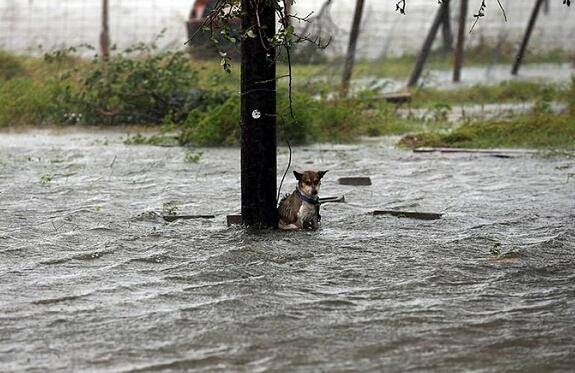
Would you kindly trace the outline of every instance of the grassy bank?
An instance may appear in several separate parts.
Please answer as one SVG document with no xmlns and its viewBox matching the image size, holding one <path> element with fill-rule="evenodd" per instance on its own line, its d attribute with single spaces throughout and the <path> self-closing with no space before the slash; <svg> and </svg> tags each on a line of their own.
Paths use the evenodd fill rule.
<svg viewBox="0 0 575 373">
<path fill-rule="evenodd" d="M 235 145 L 239 144 L 239 72 L 236 63 L 229 75 L 214 61 L 192 62 L 184 52 L 159 52 L 148 46 L 140 46 L 130 50 L 116 53 L 109 62 L 77 58 L 73 50 L 62 50 L 40 58 L 24 57 L 0 51 L 0 127 L 59 125 L 117 126 L 122 125 L 149 126 L 178 134 L 175 140 L 182 145 L 191 144 L 205 146 Z M 376 92 L 367 90 L 345 100 L 332 97 L 339 87 L 312 79 L 322 69 L 326 73 L 326 65 L 295 65 L 294 74 L 300 78 L 294 89 L 292 100 L 295 118 L 290 116 L 286 79 L 281 80 L 278 89 L 278 135 L 280 141 L 288 140 L 293 144 L 316 142 L 351 142 L 363 136 L 419 134 L 405 141 L 403 146 L 556 146 L 563 147 L 573 143 L 568 126 L 572 124 L 573 110 L 557 116 L 540 110 L 537 115 L 510 120 L 459 125 L 447 122 L 446 117 L 452 106 L 463 104 L 480 104 L 510 102 L 537 102 L 537 107 L 545 109 L 551 101 L 568 103 L 575 108 L 573 84 L 542 84 L 514 81 L 492 86 L 478 86 L 453 90 L 426 89 L 414 91 L 412 107 L 426 108 L 431 115 L 420 117 L 398 114 L 397 107 L 381 100 Z M 140 136 L 130 143 L 162 143 L 161 135 L 149 139 Z M 407 56 L 386 62 L 396 66 L 407 66 Z M 506 130 L 513 130 L 514 136 L 503 135 Z M 285 67 L 279 66 L 278 75 L 285 73 Z"/>
<path fill-rule="evenodd" d="M 398 145 L 406 148 L 431 147 L 478 148 L 530 148 L 553 149 L 575 149 L 575 116 L 566 114 L 557 115 L 545 114 L 543 115 L 520 116 L 509 121 L 481 121 L 465 124 L 447 133 L 428 132 L 404 136 Z"/>
<path fill-rule="evenodd" d="M 519 115 L 511 118 L 490 120 L 478 120 L 460 125 L 446 131 L 429 130 L 405 136 L 397 145 L 408 148 L 425 147 L 491 148 L 550 148 L 575 149 L 575 77 L 573 77 L 569 88 L 559 91 L 554 91 L 544 87 L 537 98 L 531 113 Z M 551 111 L 548 98 L 561 99 L 567 103 L 566 109 L 559 113 Z"/>
</svg>

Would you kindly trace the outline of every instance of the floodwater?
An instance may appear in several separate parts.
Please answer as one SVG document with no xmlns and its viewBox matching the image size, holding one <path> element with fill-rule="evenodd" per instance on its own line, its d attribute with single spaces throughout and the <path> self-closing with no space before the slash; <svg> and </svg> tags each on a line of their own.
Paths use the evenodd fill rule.
<svg viewBox="0 0 575 373">
<path fill-rule="evenodd" d="M 38 131 L 0 136 L 0 371 L 215 371 L 572 371 L 575 361 L 575 160 L 569 157 L 514 154 L 512 159 L 473 154 L 419 154 L 393 149 L 387 139 L 346 146 L 320 145 L 293 149 L 295 169 L 328 169 L 321 195 L 345 195 L 348 203 L 323 206 L 323 228 L 314 232 L 264 232 L 256 234 L 225 225 L 225 215 L 239 210 L 239 149 L 204 149 L 199 163 L 185 162 L 186 149 L 122 145 L 122 135 L 110 133 L 69 133 L 57 135 Z M 370 215 L 371 210 L 385 208 L 445 213 L 441 220 L 425 221 Z M 183 214 L 215 214 L 217 219 L 165 222 L 159 217 L 167 201 Z M 335 182 L 339 176 L 370 175 L 374 185 L 365 187 L 340 186 Z M 281 172 L 287 163 L 287 152 L 281 148 L 279 158 Z M 283 191 L 293 189 L 293 178 L 288 178 Z M 501 258 L 490 252 L 500 250 Z"/>
<path fill-rule="evenodd" d="M 495 64 L 487 66 L 477 66 L 465 67 L 462 71 L 461 83 L 452 83 L 452 70 L 426 69 L 418 82 L 418 86 L 427 88 L 456 89 L 468 88 L 476 86 L 485 86 L 496 85 L 508 82 L 534 82 L 542 84 L 552 84 L 568 86 L 575 75 L 575 65 L 568 63 L 544 63 L 542 64 L 529 64 L 523 65 L 517 76 L 511 75 L 511 67 L 503 64 Z M 376 89 L 381 92 L 390 93 L 404 90 L 408 79 L 402 80 L 369 76 L 351 80 L 352 90 L 359 91 L 367 89 Z M 333 83 L 337 81 L 336 74 L 326 77 L 320 77 Z"/>
</svg>

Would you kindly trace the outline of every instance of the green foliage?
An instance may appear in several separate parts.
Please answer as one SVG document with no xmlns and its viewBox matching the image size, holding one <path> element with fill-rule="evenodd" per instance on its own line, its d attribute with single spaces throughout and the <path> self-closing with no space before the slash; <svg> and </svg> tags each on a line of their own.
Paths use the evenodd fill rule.
<svg viewBox="0 0 575 373">
<path fill-rule="evenodd" d="M 95 58 L 84 71 L 69 68 L 61 76 L 61 85 L 55 96 L 55 101 L 60 109 L 58 113 L 63 121 L 70 123 L 96 124 L 161 124 L 168 118 L 173 121 L 181 121 L 202 96 L 201 92 L 189 89 L 197 83 L 196 73 L 189 68 L 187 56 L 182 52 L 172 52 L 152 53 L 155 47 L 141 44 L 116 54 L 107 61 Z M 61 60 L 61 55 L 47 56 L 47 61 L 51 62 Z"/>
<path fill-rule="evenodd" d="M 48 81 L 43 83 L 36 81 L 32 78 L 28 77 L 19 77 L 5 81 L 0 84 L 0 101 L 2 104 L 0 107 L 0 127 L 28 125 L 39 125 L 45 123 L 53 107 L 52 98 L 55 87 L 54 82 Z"/>
<path fill-rule="evenodd" d="M 568 99 L 569 110 L 571 115 L 575 116 L 575 74 L 571 79 L 571 87 L 570 91 L 567 95 Z"/>
<path fill-rule="evenodd" d="M 50 183 L 53 179 L 53 175 L 49 173 L 42 175 L 40 179 L 40 183 L 43 185 L 46 185 Z"/>
<path fill-rule="evenodd" d="M 225 101 L 222 105 L 216 105 L 208 107 L 205 111 L 198 109 L 193 110 L 188 116 L 184 123 L 183 129 L 179 139 L 180 144 L 194 144 L 206 146 L 227 145 L 235 145 L 239 143 L 240 131 L 240 100 L 238 96 L 232 96 Z"/>
<path fill-rule="evenodd" d="M 511 80 L 495 85 L 476 85 L 471 87 L 451 90 L 445 90 L 430 88 L 417 89 L 414 93 L 413 100 L 414 106 L 430 104 L 433 105 L 438 103 L 454 105 L 457 104 L 480 104 L 510 102 L 525 102 L 538 100 L 551 101 L 564 101 L 568 98 L 569 88 L 567 84 L 544 84 L 533 82 Z"/>
<path fill-rule="evenodd" d="M 148 136 L 145 136 L 138 132 L 134 135 L 128 137 L 122 142 L 126 145 L 141 145 L 164 146 L 173 146 L 177 144 L 176 140 L 173 136 L 169 136 L 160 134 Z"/>
<path fill-rule="evenodd" d="M 293 92 L 293 110 L 295 114 L 295 119 L 290 116 L 288 93 L 286 89 L 280 89 L 278 93 L 277 121 L 279 141 L 288 141 L 292 144 L 298 144 L 321 141 L 349 142 L 366 133 L 366 129 L 373 123 L 381 119 L 377 112 L 366 112 L 363 102 L 355 100 L 321 100 L 314 98 L 303 92 Z M 223 105 L 210 107 L 205 111 L 195 110 L 190 113 L 183 127 L 180 137 L 180 143 L 207 146 L 223 145 L 227 146 L 239 144 L 240 136 L 240 96 L 232 96 Z"/>
<path fill-rule="evenodd" d="M 200 162 L 199 161 L 201 160 L 203 153 L 204 152 L 196 152 L 189 150 L 188 150 L 185 155 L 184 160 L 187 163 L 195 164 Z"/>
<path fill-rule="evenodd" d="M 13 55 L 7 52 L 0 50 L 0 80 L 8 80 L 17 77 L 25 76 L 26 72 L 24 67 L 20 59 Z"/>
<path fill-rule="evenodd" d="M 179 203 L 175 201 L 169 201 L 162 204 L 162 211 L 163 215 L 168 216 L 175 216 L 180 209 Z"/>
<path fill-rule="evenodd" d="M 446 134 L 430 132 L 407 136 L 400 141 L 399 145 L 410 148 L 421 147 L 450 147 L 473 148 L 519 147 L 536 148 L 554 148 L 575 149 L 575 119 L 573 115 L 563 114 L 558 115 L 552 113 L 542 112 L 515 118 L 510 121 L 479 121 L 465 124 Z"/>
</svg>

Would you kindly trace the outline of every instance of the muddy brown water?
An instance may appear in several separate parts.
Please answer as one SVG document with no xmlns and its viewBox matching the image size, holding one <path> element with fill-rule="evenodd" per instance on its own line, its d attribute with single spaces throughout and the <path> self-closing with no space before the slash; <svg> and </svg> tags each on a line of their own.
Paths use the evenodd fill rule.
<svg viewBox="0 0 575 373">
<path fill-rule="evenodd" d="M 318 145 L 294 149 L 294 166 L 298 169 L 328 169 L 321 195 L 345 195 L 348 203 L 324 206 L 322 227 L 318 232 L 264 232 L 256 234 L 225 225 L 225 215 L 239 210 L 239 149 L 204 149 L 199 163 L 186 163 L 186 149 L 122 145 L 122 135 L 107 133 L 70 133 L 57 135 L 38 131 L 0 136 L 0 372 L 78 371 L 113 372 L 158 371 L 470 371 L 571 371 L 575 363 L 575 179 L 575 159 L 521 154 L 508 159 L 469 154 L 416 154 L 391 148 L 388 141 L 372 141 L 354 145 Z M 445 213 L 441 220 L 425 221 L 370 215 L 371 210 L 384 208 Z M 215 214 L 217 219 L 166 223 L 159 216 L 168 201 L 182 213 Z M 339 186 L 335 181 L 339 176 L 370 175 L 374 185 L 363 187 Z M 284 168 L 288 153 L 280 148 L 279 165 Z M 292 190 L 294 183 L 289 177 L 283 191 Z M 491 251 L 494 247 L 506 255 L 498 259 Z"/>
</svg>

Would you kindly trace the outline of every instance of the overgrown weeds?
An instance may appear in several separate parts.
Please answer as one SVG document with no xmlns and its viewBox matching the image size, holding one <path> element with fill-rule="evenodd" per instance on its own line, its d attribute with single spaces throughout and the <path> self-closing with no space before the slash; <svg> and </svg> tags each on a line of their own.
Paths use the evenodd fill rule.
<svg viewBox="0 0 575 373">
<path fill-rule="evenodd" d="M 575 149 L 575 118 L 568 114 L 538 113 L 540 114 L 523 115 L 508 121 L 489 121 L 481 120 L 464 124 L 447 133 L 428 132 L 405 136 L 398 144 L 406 148 L 427 147 L 492 148 L 546 148 Z"/>
<path fill-rule="evenodd" d="M 227 146 L 240 144 L 240 97 L 237 91 L 239 80 L 237 66 L 233 66 L 231 74 L 226 74 L 214 63 L 190 61 L 183 52 L 159 52 L 151 45 L 138 45 L 116 54 L 107 63 L 98 59 L 84 60 L 76 56 L 74 48 L 57 51 L 39 59 L 0 53 L 0 126 L 57 124 L 118 125 L 150 125 L 163 130 L 162 134 L 150 136 L 134 135 L 127 138 L 125 144 Z M 397 107 L 387 103 L 380 96 L 377 87 L 360 92 L 352 98 L 342 99 L 335 94 L 336 87 L 320 80 L 311 80 L 305 83 L 296 82 L 293 97 L 294 118 L 290 115 L 288 94 L 285 80 L 278 83 L 278 139 L 281 144 L 288 140 L 293 145 L 314 142 L 352 142 L 362 136 L 419 134 L 404 140 L 404 145 L 449 146 L 568 146 L 574 142 L 571 133 L 575 111 L 575 77 L 572 84 L 547 84 L 513 81 L 493 86 L 477 86 L 455 90 L 423 89 L 414 92 L 411 108 L 423 108 L 427 110 L 424 115 L 415 116 L 408 110 L 397 111 Z M 533 113 L 508 120 L 480 121 L 459 125 L 448 120 L 455 105 L 498 103 L 503 102 L 529 102 L 535 104 Z M 566 102 L 568 109 L 560 115 L 554 115 L 552 102 Z M 321 65 L 312 68 L 322 69 Z"/>
</svg>

